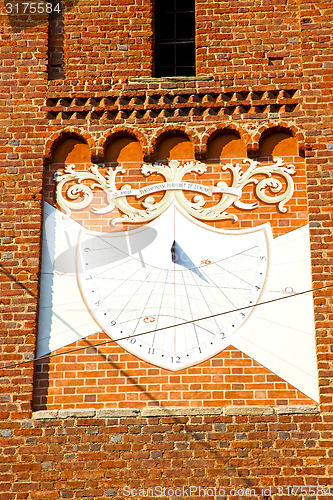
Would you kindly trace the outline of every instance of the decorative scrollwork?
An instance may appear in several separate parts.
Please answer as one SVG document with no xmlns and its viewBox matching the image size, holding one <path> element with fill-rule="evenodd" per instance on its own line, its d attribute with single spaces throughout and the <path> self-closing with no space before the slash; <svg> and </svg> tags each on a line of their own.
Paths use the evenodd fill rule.
<svg viewBox="0 0 333 500">
<path fill-rule="evenodd" d="M 233 186 L 242 188 L 251 183 L 255 184 L 255 193 L 258 199 L 269 204 L 276 204 L 279 211 L 284 213 L 288 210 L 284 206 L 291 198 L 294 192 L 294 184 L 291 175 L 295 174 L 296 170 L 294 165 L 290 164 L 285 167 L 284 160 L 280 158 L 274 158 L 273 165 L 262 165 L 255 161 L 250 159 L 244 159 L 242 163 L 250 163 L 248 168 L 244 173 L 238 163 L 235 167 L 231 164 L 227 164 L 221 168 L 224 170 L 229 169 L 233 174 Z M 257 208 L 258 204 L 246 204 L 241 202 L 237 202 L 233 204 L 238 208 L 249 209 Z M 272 175 L 278 175 L 284 179 L 286 185 L 284 191 L 282 181 L 278 178 L 272 177 Z M 253 176 L 263 175 L 267 177 L 259 181 Z M 272 195 L 266 194 L 268 190 Z"/>
<path fill-rule="evenodd" d="M 296 171 L 294 165 L 290 164 L 286 166 L 282 158 L 274 158 L 273 164 L 263 165 L 251 159 L 244 159 L 243 163 L 249 163 L 248 167 L 244 172 L 239 162 L 235 165 L 229 163 L 222 166 L 222 170 L 229 170 L 232 174 L 232 182 L 230 186 L 221 180 L 214 186 L 209 186 L 183 181 L 185 174 L 194 172 L 201 175 L 207 170 L 206 164 L 193 161 L 182 164 L 175 160 L 170 161 L 168 165 L 157 164 L 143 164 L 141 171 L 144 176 L 148 177 L 153 174 L 160 174 L 166 181 L 139 189 L 134 189 L 128 184 L 124 185 L 118 190 L 116 186 L 116 175 L 127 173 L 123 166 L 109 167 L 104 177 L 99 169 L 106 165 L 92 165 L 88 171 L 77 172 L 74 164 L 66 166 L 63 174 L 56 172 L 55 177 L 57 184 L 57 202 L 65 213 L 65 218 L 70 217 L 72 209 L 83 209 L 91 204 L 93 197 L 93 189 L 98 188 L 105 192 L 108 204 L 103 209 L 92 209 L 95 213 L 102 214 L 108 213 L 116 208 L 122 213 L 121 217 L 112 218 L 112 225 L 118 222 L 137 223 L 148 222 L 160 215 L 175 201 L 184 209 L 195 218 L 208 221 L 221 220 L 230 220 L 237 221 L 237 215 L 226 212 L 231 205 L 244 210 L 254 210 L 259 206 L 259 202 L 251 203 L 245 203 L 240 200 L 244 187 L 250 184 L 254 184 L 254 191 L 258 200 L 268 204 L 274 204 L 280 212 L 287 212 L 285 205 L 290 199 L 294 191 L 294 185 L 292 177 Z M 143 199 L 142 203 L 143 209 L 133 207 L 126 199 L 131 195 Z M 203 196 L 209 197 L 215 193 L 220 193 L 221 197 L 218 203 L 209 207 L 205 206 L 208 199 Z M 190 202 L 184 195 L 184 191 L 198 192 Z M 158 203 L 152 194 L 164 191 L 162 199 Z M 67 182 L 71 184 L 66 189 Z"/>
</svg>

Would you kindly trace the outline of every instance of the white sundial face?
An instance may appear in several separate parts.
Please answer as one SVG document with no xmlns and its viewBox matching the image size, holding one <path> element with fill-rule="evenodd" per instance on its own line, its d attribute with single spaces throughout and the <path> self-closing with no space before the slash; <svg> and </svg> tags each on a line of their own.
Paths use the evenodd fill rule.
<svg viewBox="0 0 333 500">
<path fill-rule="evenodd" d="M 217 354 L 231 343 L 232 338 L 248 318 L 263 292 L 268 268 L 268 247 L 271 236 L 269 223 L 252 230 L 224 231 L 202 224 L 173 205 L 162 215 L 147 226 L 121 233 L 106 234 L 81 231 L 77 255 L 77 277 L 82 296 L 90 313 L 105 333 L 118 342 L 121 347 L 149 363 L 174 371 L 199 363 Z"/>
</svg>

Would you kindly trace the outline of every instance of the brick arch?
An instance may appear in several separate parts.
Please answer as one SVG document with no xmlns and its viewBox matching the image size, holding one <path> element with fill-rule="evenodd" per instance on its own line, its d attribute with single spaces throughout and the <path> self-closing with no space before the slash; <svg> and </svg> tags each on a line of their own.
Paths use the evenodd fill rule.
<svg viewBox="0 0 333 500">
<path fill-rule="evenodd" d="M 209 150 L 210 146 L 214 140 L 220 137 L 234 136 L 239 138 L 239 144 L 235 145 L 235 147 L 241 149 L 241 157 L 247 157 L 247 146 L 250 141 L 250 135 L 240 127 L 236 125 L 232 124 L 226 126 L 221 124 L 210 128 L 204 135 L 202 139 L 202 150 L 206 158 L 209 154 Z M 231 148 L 226 145 L 226 149 L 230 149 L 226 153 L 226 157 L 234 157 L 233 153 Z"/>
<path fill-rule="evenodd" d="M 221 134 L 226 133 L 238 133 L 240 138 L 244 140 L 247 145 L 251 142 L 251 137 L 248 132 L 238 125 L 231 123 L 227 125 L 223 124 L 214 125 L 206 131 L 202 138 L 201 145 L 203 154 L 206 154 L 208 144 L 212 139 Z"/>
<path fill-rule="evenodd" d="M 146 136 L 141 132 L 136 129 L 133 129 L 129 127 L 117 127 L 107 132 L 99 141 L 97 149 L 98 149 L 98 154 L 100 158 L 104 158 L 104 154 L 107 148 L 115 139 L 126 138 L 132 138 L 139 142 L 142 148 L 143 153 L 144 157 L 148 152 L 148 142 Z"/>
<path fill-rule="evenodd" d="M 177 136 L 186 138 L 192 143 L 194 150 L 194 154 L 200 154 L 200 140 L 197 134 L 192 130 L 186 127 L 177 126 L 177 127 L 169 125 L 165 127 L 157 132 L 153 137 L 150 142 L 149 154 L 154 155 L 159 146 L 164 140 L 168 138 Z"/>
<path fill-rule="evenodd" d="M 299 154 L 302 155 L 304 154 L 305 143 L 304 142 L 304 137 L 301 131 L 294 125 L 289 124 L 285 122 L 280 122 L 279 124 L 273 123 L 266 124 L 259 128 L 253 139 L 253 149 L 258 155 L 260 151 L 260 146 L 263 140 L 267 138 L 270 135 L 277 133 L 283 133 L 288 134 L 297 141 L 298 144 Z"/>
<path fill-rule="evenodd" d="M 88 145 L 91 151 L 92 158 L 95 154 L 95 142 L 93 138 L 87 133 L 83 133 L 82 130 L 75 128 L 71 128 L 69 129 L 62 130 L 53 134 L 47 141 L 45 147 L 44 155 L 45 159 L 50 160 L 55 149 L 58 146 L 65 140 L 70 138 L 73 139 L 77 139 L 83 142 Z"/>
<path fill-rule="evenodd" d="M 65 145 L 66 141 L 77 141 L 79 148 L 76 148 L 76 154 L 82 152 L 84 157 L 84 165 L 80 165 L 80 169 L 88 169 L 92 162 L 92 157 L 95 150 L 95 140 L 88 134 L 83 133 L 80 129 L 73 128 L 58 131 L 58 132 L 52 135 L 46 143 L 44 171 L 44 185 L 43 192 L 44 200 L 55 206 L 56 202 L 54 174 L 60 168 L 64 166 L 65 162 L 57 162 L 54 153 L 63 145 Z M 65 163 L 68 163 L 77 163 L 71 159 Z M 84 147 L 84 151 L 79 147 L 83 145 Z M 76 145 L 75 145 L 71 152 L 73 152 Z"/>
</svg>

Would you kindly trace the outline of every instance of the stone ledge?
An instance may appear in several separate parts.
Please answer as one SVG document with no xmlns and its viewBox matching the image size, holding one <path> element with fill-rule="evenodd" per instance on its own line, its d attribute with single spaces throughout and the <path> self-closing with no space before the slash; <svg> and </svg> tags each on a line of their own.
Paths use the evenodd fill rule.
<svg viewBox="0 0 333 500">
<path fill-rule="evenodd" d="M 107 418 L 126 417 L 133 417 L 140 416 L 140 410 L 138 409 L 125 408 L 123 409 L 98 409 L 96 412 L 96 416 L 100 418 Z"/>
<path fill-rule="evenodd" d="M 295 406 L 289 405 L 291 406 L 285 405 L 287 406 L 279 406 L 275 407 L 276 409 L 276 413 L 279 414 L 315 414 L 320 413 L 319 407 L 316 405 L 293 405 Z"/>
<path fill-rule="evenodd" d="M 37 411 L 32 413 L 32 418 L 35 419 L 54 419 L 58 418 L 59 412 L 58 410 L 40 410 L 42 411 Z"/>
<path fill-rule="evenodd" d="M 249 415 L 262 415 L 301 414 L 316 414 L 320 413 L 319 407 L 315 405 L 273 406 L 261 406 L 239 406 L 215 407 L 157 407 L 137 409 L 133 408 L 109 409 L 76 409 L 54 410 L 45 410 L 37 411 L 32 414 L 32 418 L 36 420 L 62 418 L 60 419 L 73 418 L 111 418 L 134 417 L 151 417 L 156 416 L 160 417 L 177 416 L 196 416 L 213 415 L 226 416 Z"/>
<path fill-rule="evenodd" d="M 224 408 L 224 415 L 234 416 L 239 415 L 272 415 L 276 413 L 275 408 L 276 407 L 270 406 L 230 406 Z"/>
<path fill-rule="evenodd" d="M 196 82 L 196 81 L 200 82 L 205 81 L 209 82 L 214 80 L 214 75 L 204 75 L 202 76 L 181 76 L 159 77 L 132 77 L 128 78 L 127 82 L 128 84 L 139 83 L 163 83 L 192 82 Z"/>
<path fill-rule="evenodd" d="M 158 407 L 153 408 L 145 408 L 140 411 L 140 416 L 144 417 L 155 416 L 190 416 L 213 415 L 223 415 L 223 408 L 209 407 L 173 407 L 164 407 L 162 408 Z"/>
<path fill-rule="evenodd" d="M 58 414 L 59 418 L 64 418 L 62 419 L 71 418 L 87 418 L 96 416 L 96 410 L 94 409 L 63 409 L 58 411 Z"/>
</svg>

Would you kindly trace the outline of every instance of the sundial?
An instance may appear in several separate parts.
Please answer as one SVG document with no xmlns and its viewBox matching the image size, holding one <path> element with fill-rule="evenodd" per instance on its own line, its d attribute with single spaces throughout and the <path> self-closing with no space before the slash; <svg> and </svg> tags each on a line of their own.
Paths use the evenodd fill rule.
<svg viewBox="0 0 333 500">
<path fill-rule="evenodd" d="M 173 205 L 154 222 L 140 228 L 120 233 L 103 234 L 81 231 L 77 256 L 77 274 L 80 290 L 89 311 L 102 330 L 115 340 L 128 337 L 117 342 L 122 347 L 150 363 L 172 370 L 178 370 L 202 361 L 216 354 L 228 346 L 239 328 L 250 316 L 263 291 L 267 274 L 269 245 L 271 237 L 269 224 L 261 226 L 254 230 L 224 231 L 202 224 L 183 213 L 180 207 Z"/>
<path fill-rule="evenodd" d="M 313 399 L 318 400 L 318 388 L 312 295 L 306 291 L 311 290 L 311 272 L 308 225 L 304 225 L 273 239 L 269 222 L 246 229 L 222 230 L 224 221 L 237 220 L 233 207 L 249 212 L 256 210 L 260 203 L 275 205 L 278 212 L 286 213 L 286 205 L 293 195 L 295 167 L 278 158 L 268 165 L 249 160 L 246 171 L 241 164 L 221 164 L 221 170 L 230 170 L 232 174 L 231 186 L 219 180 L 216 184 L 188 182 L 183 179 L 187 173 L 203 174 L 207 169 L 203 163 L 170 161 L 168 165 L 142 165 L 142 174 L 147 177 L 157 172 L 166 182 L 147 183 L 140 187 L 128 185 L 118 187 L 117 176 L 125 172 L 123 166 L 110 167 L 94 165 L 89 169 L 81 171 L 71 164 L 56 174 L 57 202 L 62 211 L 45 203 L 39 318 L 38 355 L 41 356 L 102 331 L 120 347 L 120 353 L 133 355 L 135 360 L 172 372 L 188 369 L 214 357 L 231 345 L 284 379 Z M 102 223 L 123 224 L 119 230 L 106 233 L 92 231 L 74 220 L 76 208 L 88 215 L 93 210 Z M 252 185 L 258 202 L 242 201 L 243 188 Z M 93 206 L 95 188 L 105 192 L 105 206 Z M 134 196 L 141 201 L 131 205 Z M 218 220 L 219 229 L 212 224 Z"/>
</svg>

